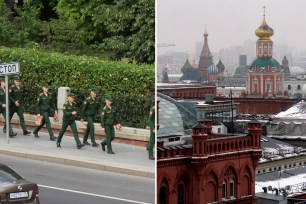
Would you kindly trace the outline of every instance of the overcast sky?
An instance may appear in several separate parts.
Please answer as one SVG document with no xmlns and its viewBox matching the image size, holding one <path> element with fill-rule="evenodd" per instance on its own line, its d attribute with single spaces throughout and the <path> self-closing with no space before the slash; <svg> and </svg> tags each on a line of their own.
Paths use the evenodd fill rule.
<svg viewBox="0 0 306 204">
<path fill-rule="evenodd" d="M 203 35 L 206 23 L 207 27 L 209 45 L 212 52 L 217 52 L 223 48 L 227 48 L 234 45 L 242 45 L 244 40 L 251 39 L 256 40 L 255 31 L 261 24 L 263 19 L 263 6 L 266 6 L 266 20 L 269 26 L 273 28 L 274 34 L 271 39 L 275 43 L 285 43 L 289 46 L 295 47 L 302 51 L 306 50 L 306 0 L 157 0 L 157 43 L 174 43 L 176 47 L 165 47 L 157 49 L 158 53 L 164 52 L 169 50 L 195 52 L 195 42 L 203 41 Z"/>
</svg>

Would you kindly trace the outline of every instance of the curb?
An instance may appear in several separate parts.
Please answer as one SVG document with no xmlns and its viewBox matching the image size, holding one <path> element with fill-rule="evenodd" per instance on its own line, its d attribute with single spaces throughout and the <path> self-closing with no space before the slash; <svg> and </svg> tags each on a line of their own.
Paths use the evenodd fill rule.
<svg viewBox="0 0 306 204">
<path fill-rule="evenodd" d="M 107 165 L 91 162 L 86 162 L 78 160 L 72 159 L 62 158 L 54 156 L 44 155 L 40 155 L 29 153 L 22 153 L 17 151 L 0 149 L 0 154 L 2 154 L 12 156 L 25 158 L 34 160 L 51 162 L 52 163 L 68 165 L 73 166 L 86 168 L 104 171 L 123 174 L 142 177 L 149 178 L 155 178 L 155 173 L 151 172 L 124 167 L 117 166 Z"/>
</svg>

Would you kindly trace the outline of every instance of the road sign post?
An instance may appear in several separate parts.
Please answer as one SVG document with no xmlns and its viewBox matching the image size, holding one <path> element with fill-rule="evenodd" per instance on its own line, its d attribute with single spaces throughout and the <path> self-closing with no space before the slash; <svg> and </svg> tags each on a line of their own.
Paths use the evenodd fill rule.
<svg viewBox="0 0 306 204">
<path fill-rule="evenodd" d="M 8 86 L 9 80 L 9 75 L 19 73 L 19 63 L 17 62 L 10 62 L 12 63 L 8 63 L 0 64 L 0 76 L 5 76 L 5 92 L 6 104 L 5 102 L 6 108 L 6 121 L 5 119 L 6 127 L 6 141 L 8 145 L 9 143 L 10 129 L 9 122 L 10 119 L 9 114 L 9 93 Z"/>
</svg>

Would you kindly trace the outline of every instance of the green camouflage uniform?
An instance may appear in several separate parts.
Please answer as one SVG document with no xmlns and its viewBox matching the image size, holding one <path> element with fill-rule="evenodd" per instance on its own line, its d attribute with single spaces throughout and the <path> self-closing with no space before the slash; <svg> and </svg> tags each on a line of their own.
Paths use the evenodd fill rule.
<svg viewBox="0 0 306 204">
<path fill-rule="evenodd" d="M 6 122 L 6 108 L 3 108 L 2 105 L 5 104 L 6 104 L 6 98 L 5 89 L 2 89 L 0 86 L 0 112 L 4 117 Z M 9 121 L 9 134 L 10 136 L 13 132 L 12 127 Z M 10 106 L 9 109 L 11 109 Z M 9 111 L 10 113 L 10 110 Z"/>
<path fill-rule="evenodd" d="M 76 111 L 77 113 L 77 107 L 75 102 L 72 102 L 70 105 L 69 101 L 68 101 L 64 103 L 63 108 L 63 120 L 62 127 L 58 136 L 58 138 L 57 143 L 61 143 L 61 142 L 63 135 L 69 125 L 71 127 L 77 146 L 82 144 L 80 142 L 75 121 L 76 115 L 73 115 L 72 112 Z"/>
<path fill-rule="evenodd" d="M 150 111 L 149 117 L 147 121 L 147 126 L 151 127 L 150 128 L 150 137 L 147 147 L 148 147 L 148 151 L 149 157 L 153 157 L 153 149 L 155 142 L 155 133 L 152 131 L 155 130 L 155 106 L 153 106 Z"/>
<path fill-rule="evenodd" d="M 46 124 L 50 137 L 50 139 L 53 139 L 54 137 L 53 131 L 52 130 L 50 121 L 49 116 L 49 114 L 52 110 L 54 113 L 55 108 L 50 94 L 49 92 L 46 96 L 44 93 L 40 93 L 37 100 L 36 110 L 37 114 L 43 115 L 42 116 L 43 118 L 42 123 L 41 125 L 36 127 L 36 128 L 33 132 L 34 134 L 38 134 L 39 130 Z"/>
<path fill-rule="evenodd" d="M 22 105 L 21 106 L 21 102 L 23 98 L 23 94 L 20 85 L 18 88 L 16 85 L 12 85 L 9 90 L 10 94 L 10 96 L 9 98 L 11 103 L 10 104 L 10 121 L 16 112 L 20 120 L 20 124 L 23 131 L 25 133 L 27 132 L 27 128 L 26 127 L 23 112 L 24 114 L 24 109 Z M 16 101 L 18 101 L 20 105 L 18 106 L 15 105 Z"/>
<path fill-rule="evenodd" d="M 108 152 L 112 152 L 112 148 L 111 141 L 115 138 L 115 134 L 114 125 L 116 125 L 119 123 L 118 120 L 115 110 L 108 106 L 106 106 L 102 109 L 101 114 L 101 124 L 102 128 L 105 128 L 106 139 L 100 144 L 107 145 L 107 150 Z"/>
<path fill-rule="evenodd" d="M 94 126 L 94 121 L 96 113 L 98 109 L 98 100 L 91 97 L 87 97 L 89 98 L 86 98 L 83 104 L 82 113 L 82 119 L 84 119 L 88 122 L 86 131 L 84 135 L 83 142 L 87 142 L 87 140 L 90 133 L 92 143 L 95 143 L 95 139 L 94 132 L 95 131 Z"/>
</svg>

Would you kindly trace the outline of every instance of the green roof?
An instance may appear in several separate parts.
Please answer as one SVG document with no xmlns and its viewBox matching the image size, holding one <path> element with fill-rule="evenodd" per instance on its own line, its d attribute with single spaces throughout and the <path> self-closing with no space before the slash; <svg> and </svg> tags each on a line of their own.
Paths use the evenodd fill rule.
<svg viewBox="0 0 306 204">
<path fill-rule="evenodd" d="M 255 67 L 256 66 L 260 68 L 264 68 L 268 66 L 272 68 L 276 68 L 281 66 L 280 65 L 274 58 L 258 58 L 254 60 L 250 67 L 251 68 Z"/>
</svg>

